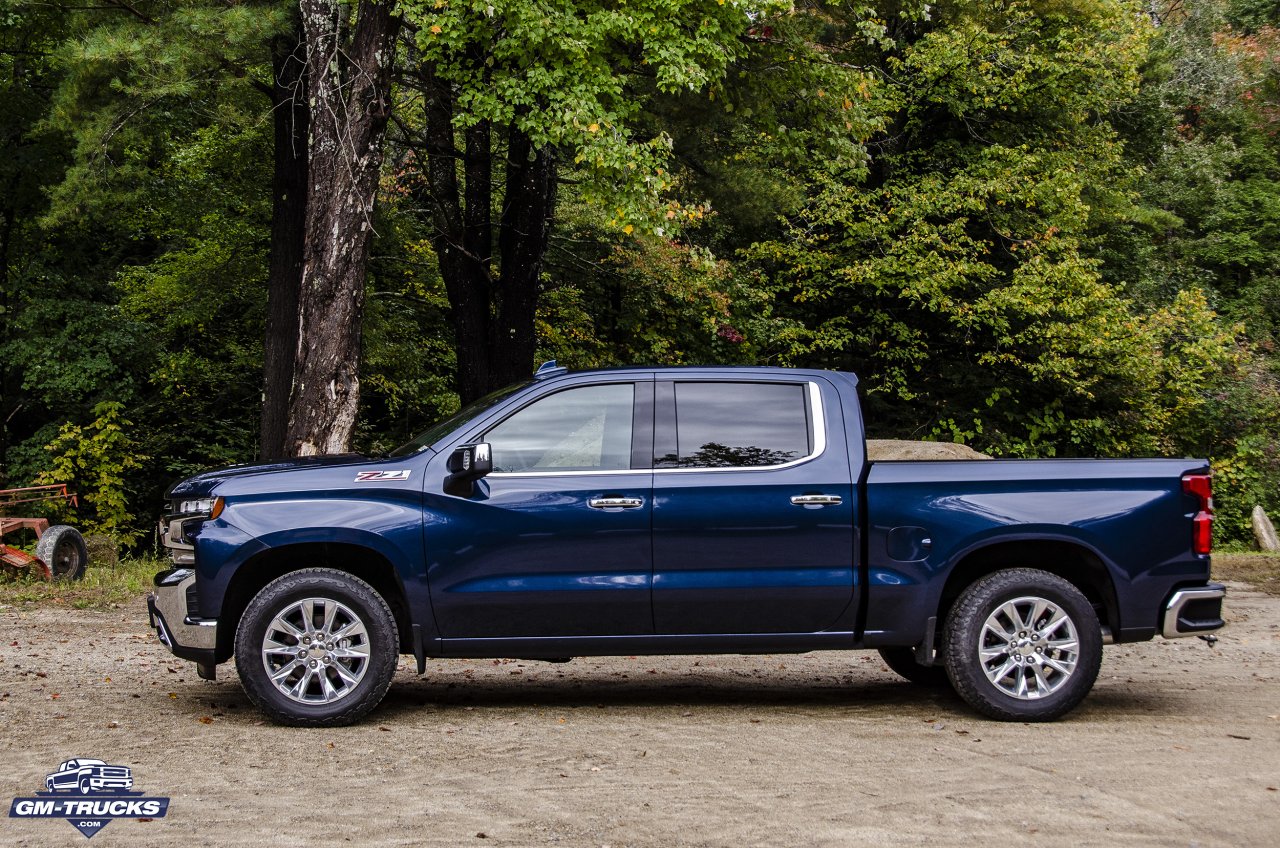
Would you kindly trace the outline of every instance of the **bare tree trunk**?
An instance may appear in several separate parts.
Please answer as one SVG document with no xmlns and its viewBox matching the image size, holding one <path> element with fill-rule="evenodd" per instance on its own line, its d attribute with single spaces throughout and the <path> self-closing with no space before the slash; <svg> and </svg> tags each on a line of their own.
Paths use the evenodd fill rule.
<svg viewBox="0 0 1280 848">
<path fill-rule="evenodd" d="M 16 171 L 8 185 L 3 197 L 7 200 L 0 214 L 0 286 L 0 340 L 9 338 L 8 321 L 10 313 L 9 294 L 9 254 L 16 213 L 13 203 L 8 201 L 13 195 L 18 182 Z M 9 419 L 15 410 L 10 411 L 8 365 L 0 362 L 0 487 L 7 483 L 7 455 L 10 441 L 9 430 Z"/>
<path fill-rule="evenodd" d="M 447 84 L 437 77 L 429 62 L 420 64 L 410 82 L 419 86 L 424 96 L 426 122 L 421 137 L 404 139 L 426 156 L 426 185 L 418 199 L 430 210 L 433 227 L 432 240 L 449 299 L 455 342 L 457 388 L 463 404 L 532 374 L 536 349 L 535 321 L 540 276 L 555 206 L 557 172 L 550 148 L 534 150 L 527 136 L 513 127 L 506 127 L 504 182 L 495 258 L 493 181 L 495 128 L 483 121 L 463 132 L 464 150 L 457 149 L 452 96 Z M 459 184 L 459 160 L 464 183 Z"/>
<path fill-rule="evenodd" d="M 428 192 L 424 200 L 430 209 L 435 230 L 431 237 L 446 288 L 455 338 L 457 388 L 464 404 L 490 391 L 489 344 L 492 279 L 489 260 L 490 247 L 489 128 L 474 127 L 467 135 L 467 152 L 459 154 L 454 145 L 453 103 L 447 84 L 438 79 L 429 63 L 420 68 L 426 110 L 425 145 Z M 463 170 L 467 198 L 464 210 L 457 174 L 458 157 L 466 158 Z"/>
<path fill-rule="evenodd" d="M 294 33 L 277 37 L 272 43 L 274 80 L 271 89 L 274 129 L 273 205 L 264 358 L 263 403 L 259 453 L 262 460 L 276 459 L 289 455 L 286 440 L 299 330 L 299 310 L 305 237 L 308 182 L 308 111 L 305 81 L 306 60 L 299 50 L 302 43 L 301 20 L 297 19 Z"/>
<path fill-rule="evenodd" d="M 291 455 L 302 456 L 348 451 L 359 405 L 359 363 L 366 269 L 372 236 L 373 207 L 382 161 L 382 142 L 390 110 L 389 89 L 399 19 L 392 15 L 392 0 L 360 0 L 355 22 L 348 39 L 348 6 L 340 0 L 300 0 L 307 49 L 308 96 L 311 107 L 309 181 L 298 344 L 286 442 Z"/>
<path fill-rule="evenodd" d="M 534 150 L 527 136 L 513 127 L 509 137 L 506 186 L 500 225 L 499 245 L 501 264 L 496 307 L 497 318 L 491 340 L 490 391 L 529 377 L 536 352 L 535 323 L 541 273 L 554 213 L 557 183 L 554 156 L 549 148 Z"/>
</svg>

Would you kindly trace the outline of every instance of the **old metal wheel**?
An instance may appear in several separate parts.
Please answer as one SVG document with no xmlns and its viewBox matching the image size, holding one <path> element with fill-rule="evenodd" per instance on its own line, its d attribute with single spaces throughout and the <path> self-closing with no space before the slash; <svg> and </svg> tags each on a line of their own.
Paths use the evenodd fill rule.
<svg viewBox="0 0 1280 848">
<path fill-rule="evenodd" d="M 44 531 L 41 535 L 35 549 L 35 556 L 49 568 L 52 579 L 69 580 L 80 579 L 84 574 L 88 558 L 87 548 L 83 537 L 76 528 L 65 525 L 56 525 Z"/>
</svg>

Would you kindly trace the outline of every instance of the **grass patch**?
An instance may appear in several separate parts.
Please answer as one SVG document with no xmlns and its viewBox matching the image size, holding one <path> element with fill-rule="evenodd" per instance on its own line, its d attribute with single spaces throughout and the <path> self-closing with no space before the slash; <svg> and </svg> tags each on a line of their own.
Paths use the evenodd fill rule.
<svg viewBox="0 0 1280 848">
<path fill-rule="evenodd" d="M 151 587 L 154 574 L 168 567 L 168 559 L 138 558 L 123 558 L 116 565 L 97 567 L 91 561 L 82 579 L 75 581 L 58 580 L 47 582 L 34 576 L 0 577 L 0 606 L 30 607 L 35 606 L 62 606 L 75 609 L 107 609 L 137 602 Z"/>
<path fill-rule="evenodd" d="M 1222 579 L 1249 583 L 1263 592 L 1274 595 L 1280 595 L 1280 553 L 1269 553 L 1252 552 L 1248 553 L 1215 553 L 1212 558 L 1212 576 L 1217 579 Z"/>
</svg>

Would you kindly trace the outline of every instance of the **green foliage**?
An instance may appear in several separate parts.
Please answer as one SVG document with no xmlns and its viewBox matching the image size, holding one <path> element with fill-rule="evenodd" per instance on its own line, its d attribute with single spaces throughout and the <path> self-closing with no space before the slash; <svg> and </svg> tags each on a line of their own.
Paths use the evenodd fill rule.
<svg viewBox="0 0 1280 848">
<path fill-rule="evenodd" d="M 58 435 L 45 449 L 52 455 L 52 467 L 36 477 L 36 484 L 66 483 L 80 496 L 86 510 L 80 515 L 84 531 L 108 534 L 127 544 L 133 542 L 139 534 L 132 524 L 135 517 L 130 510 L 131 478 L 149 457 L 137 454 L 137 445 L 132 432 L 133 422 L 124 417 L 123 405 L 117 402 L 104 402 L 94 406 L 95 421 L 84 427 L 68 423 L 60 428 Z"/>
<path fill-rule="evenodd" d="M 453 123 L 459 131 L 485 120 L 498 127 L 510 127 L 529 138 L 534 148 L 555 147 L 559 161 L 573 164 L 582 199 L 607 211 L 609 224 L 629 234 L 638 228 L 661 234 L 673 232 L 684 222 L 683 209 L 661 198 L 673 185 L 668 166 L 673 140 L 667 128 L 645 119 L 644 105 L 655 97 L 693 91 L 714 98 L 732 65 L 752 53 L 756 34 L 773 18 L 787 14 L 787 5 L 775 0 L 681 0 L 633 4 L 577 0 L 531 3 L 521 0 L 406 0 L 397 7 L 416 31 L 416 61 L 430 65 L 435 76 L 452 88 L 458 111 Z M 831 103 L 850 102 L 833 89 Z M 797 42 L 794 47 L 813 52 L 808 46 Z"/>
<path fill-rule="evenodd" d="M 1251 541 L 1247 518 L 1255 503 L 1274 509 L 1280 482 L 1280 435 L 1275 426 L 1280 410 L 1275 353 L 1280 317 L 1280 151 L 1275 132 L 1277 51 L 1269 29 L 1241 14 L 1247 3 L 1227 4 L 1197 0 L 1181 4 L 1157 31 L 1142 70 L 1143 83 L 1135 102 L 1114 116 L 1124 140 L 1126 158 L 1134 167 L 1127 185 L 1135 201 L 1124 214 L 1100 220 L 1093 227 L 1105 277 L 1140 302 L 1163 308 L 1187 292 L 1204 292 L 1209 304 L 1236 328 L 1239 344 L 1218 375 L 1192 396 L 1198 402 L 1166 424 L 1170 451 L 1210 456 L 1218 473 L 1214 492 L 1219 509 L 1218 537 L 1236 545 Z M 1174 373 L 1167 378 L 1179 387 L 1185 375 Z M 1202 324 L 1198 332 L 1209 337 L 1214 327 Z M 1187 356 L 1204 355 L 1204 351 L 1187 350 Z"/>
<path fill-rule="evenodd" d="M 379 224 L 384 252 L 374 262 L 374 275 L 367 293 L 361 384 L 362 403 L 361 420 L 356 439 L 357 450 L 382 454 L 408 441 L 427 424 L 455 413 L 459 402 L 451 384 L 455 361 L 447 319 L 448 301 L 430 242 L 414 228 L 411 217 L 390 217 Z"/>
<path fill-rule="evenodd" d="M 935 437 L 972 440 L 997 453 L 1015 455 L 1141 452 L 1155 450 L 1159 427 L 1150 420 L 1159 383 L 1160 340 L 1139 309 L 1101 279 L 1086 244 L 1093 209 L 1124 203 L 1108 189 L 1123 173 L 1120 148 L 1102 116 L 1133 93 L 1147 35 L 1123 3 L 1097 3 L 1034 9 L 1025 3 L 992 6 L 942 6 L 935 21 L 875 59 L 886 71 L 889 134 L 877 143 L 866 181 L 818 184 L 783 238 L 755 245 L 747 253 L 792 305 L 785 312 L 817 335 L 778 351 L 782 363 L 818 363 L 857 370 L 876 401 L 873 428 L 932 432 Z"/>
</svg>

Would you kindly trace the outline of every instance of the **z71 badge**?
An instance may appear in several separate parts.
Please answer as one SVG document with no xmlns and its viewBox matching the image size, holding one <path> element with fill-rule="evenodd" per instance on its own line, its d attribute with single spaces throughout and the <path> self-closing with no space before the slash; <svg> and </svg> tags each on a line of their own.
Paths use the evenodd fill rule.
<svg viewBox="0 0 1280 848">
<path fill-rule="evenodd" d="M 411 470 L 406 469 L 402 470 L 380 471 L 361 471 L 356 473 L 355 482 L 396 481 L 400 481 L 407 480 L 410 476 Z"/>
</svg>

